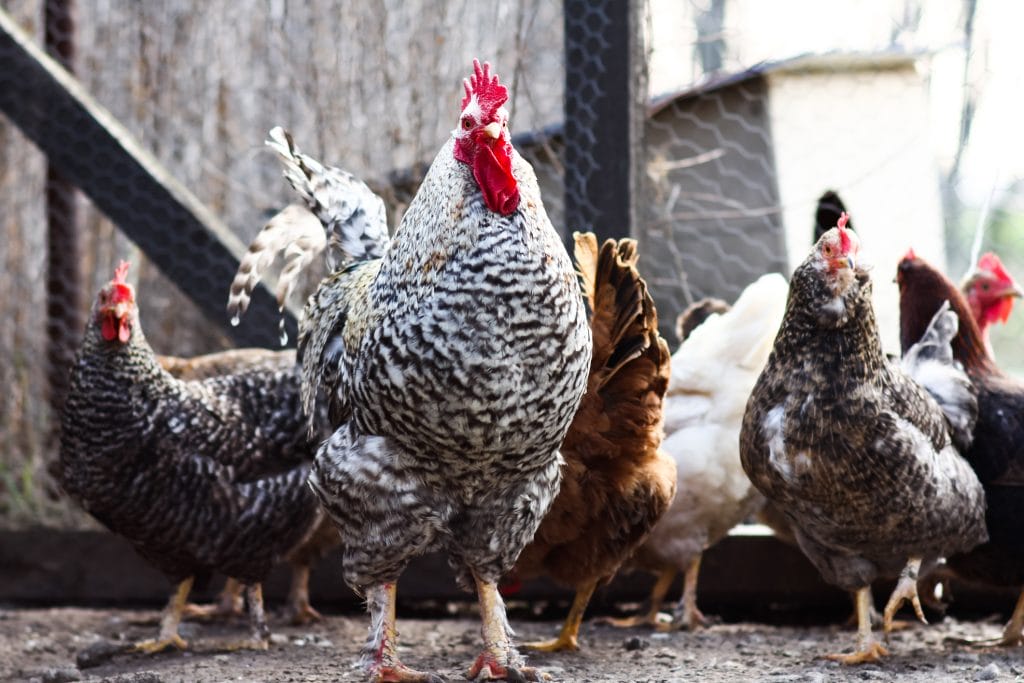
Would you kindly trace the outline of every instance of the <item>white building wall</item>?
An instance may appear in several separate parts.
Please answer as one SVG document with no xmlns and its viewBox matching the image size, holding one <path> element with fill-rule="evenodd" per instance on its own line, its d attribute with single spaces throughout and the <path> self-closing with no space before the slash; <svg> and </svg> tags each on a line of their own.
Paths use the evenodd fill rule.
<svg viewBox="0 0 1024 683">
<path fill-rule="evenodd" d="M 810 248 L 817 197 L 826 189 L 835 189 L 846 204 L 861 240 L 862 254 L 873 266 L 875 307 L 885 350 L 899 353 L 898 291 L 894 281 L 897 263 L 908 248 L 944 269 L 945 263 L 938 170 L 931 152 L 928 128 L 929 106 L 925 81 L 912 67 L 878 72 L 858 71 L 839 73 L 776 73 L 769 77 L 769 118 L 772 128 L 778 181 L 791 269 L 801 262 Z"/>
</svg>

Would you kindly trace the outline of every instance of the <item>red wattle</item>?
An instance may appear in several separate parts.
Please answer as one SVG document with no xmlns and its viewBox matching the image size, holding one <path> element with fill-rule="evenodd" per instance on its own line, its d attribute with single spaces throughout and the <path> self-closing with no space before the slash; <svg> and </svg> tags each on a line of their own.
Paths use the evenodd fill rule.
<svg viewBox="0 0 1024 683">
<path fill-rule="evenodd" d="M 473 167 L 474 176 L 483 194 L 485 203 L 489 209 L 503 215 L 509 215 L 518 208 L 520 197 L 516 181 L 513 175 L 511 157 L 505 146 L 497 146 L 496 150 L 487 145 L 480 145 L 474 158 Z"/>
<path fill-rule="evenodd" d="M 108 341 L 113 341 L 118 334 L 118 333 L 113 316 L 104 314 L 101 327 L 101 333 L 104 339 Z"/>
<path fill-rule="evenodd" d="M 130 325 L 126 317 L 125 319 L 120 320 L 119 325 L 118 337 L 121 343 L 126 343 L 129 341 L 131 333 Z"/>
</svg>

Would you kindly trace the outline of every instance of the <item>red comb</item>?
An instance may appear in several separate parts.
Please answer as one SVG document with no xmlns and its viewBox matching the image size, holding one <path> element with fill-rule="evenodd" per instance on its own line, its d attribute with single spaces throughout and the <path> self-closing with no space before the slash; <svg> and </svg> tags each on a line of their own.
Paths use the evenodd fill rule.
<svg viewBox="0 0 1024 683">
<path fill-rule="evenodd" d="M 998 255 L 992 252 L 988 252 L 980 257 L 978 264 L 978 269 L 990 272 L 999 279 L 1006 282 L 1011 282 L 1014 280 L 1005 269 Z"/>
<path fill-rule="evenodd" d="M 126 277 L 130 266 L 130 262 L 122 260 L 116 268 L 115 267 L 113 282 L 120 284 L 127 284 Z"/>
<path fill-rule="evenodd" d="M 490 116 L 508 100 L 508 92 L 506 87 L 500 83 L 497 75 L 491 75 L 489 63 L 480 64 L 478 59 L 473 60 L 474 74 L 468 79 L 464 79 L 463 83 L 466 94 L 462 101 L 463 110 L 475 95 L 485 117 Z"/>
<path fill-rule="evenodd" d="M 837 227 L 841 229 L 845 229 L 847 224 L 849 220 L 849 216 L 848 213 L 844 211 L 839 218 L 837 223 Z"/>
<path fill-rule="evenodd" d="M 902 260 L 915 260 L 917 257 L 912 247 L 907 249 L 908 250 L 902 258 Z"/>
</svg>

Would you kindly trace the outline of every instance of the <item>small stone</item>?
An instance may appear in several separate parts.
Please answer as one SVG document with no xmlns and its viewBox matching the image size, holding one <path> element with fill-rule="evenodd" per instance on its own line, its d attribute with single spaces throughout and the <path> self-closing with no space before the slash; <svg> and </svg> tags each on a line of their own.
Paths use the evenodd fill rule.
<svg viewBox="0 0 1024 683">
<path fill-rule="evenodd" d="M 806 683 L 825 683 L 826 679 L 825 674 L 818 672 L 808 672 L 802 680 Z"/>
<path fill-rule="evenodd" d="M 43 672 L 41 679 L 43 683 L 67 683 L 73 681 L 77 681 L 81 680 L 81 673 L 75 668 L 52 668 Z"/>
<path fill-rule="evenodd" d="M 628 651 L 634 651 L 646 649 L 649 645 L 648 641 L 638 636 L 634 636 L 625 640 L 623 646 Z"/>
<path fill-rule="evenodd" d="M 289 644 L 289 639 L 285 634 L 279 633 L 272 633 L 269 638 L 271 644 L 280 646 Z"/>
<path fill-rule="evenodd" d="M 962 652 L 958 652 L 953 654 L 950 658 L 953 662 L 964 663 L 976 663 L 980 662 L 980 657 L 977 653 Z"/>
<path fill-rule="evenodd" d="M 131 648 L 131 645 L 104 640 L 101 640 L 78 652 L 76 656 L 76 664 L 79 669 L 86 669 L 102 665 L 114 657 L 114 656 Z"/>
<path fill-rule="evenodd" d="M 994 661 L 977 672 L 974 678 L 975 681 L 988 681 L 997 679 L 1001 674 L 1001 669 Z"/>
</svg>

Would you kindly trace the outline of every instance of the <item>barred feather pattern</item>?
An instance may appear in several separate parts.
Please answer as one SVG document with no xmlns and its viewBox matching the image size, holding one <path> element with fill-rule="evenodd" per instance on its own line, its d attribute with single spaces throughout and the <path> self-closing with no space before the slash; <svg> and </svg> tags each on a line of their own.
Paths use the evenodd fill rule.
<svg viewBox="0 0 1024 683">
<path fill-rule="evenodd" d="M 190 381 L 179 380 L 163 369 L 145 339 L 135 312 L 130 342 L 123 345 L 102 340 L 93 313 L 72 372 L 71 387 L 63 414 L 60 455 L 63 487 L 96 519 L 131 542 L 137 551 L 173 581 L 216 570 L 247 583 L 262 582 L 272 565 L 299 545 L 316 527 L 321 513 L 305 482 L 314 445 L 307 437 L 299 400 L 299 376 L 292 352 L 259 356 L 235 373 Z M 179 373 L 210 374 L 211 367 L 177 365 Z"/>
<path fill-rule="evenodd" d="M 328 244 L 327 258 L 329 271 L 334 271 L 350 262 L 381 258 L 390 241 L 387 225 L 386 210 L 383 200 L 364 183 L 351 174 L 339 168 L 326 166 L 298 149 L 289 133 L 278 126 L 270 131 L 266 144 L 278 154 L 284 166 L 284 176 L 319 220 L 326 235 Z"/>
<path fill-rule="evenodd" d="M 283 258 L 284 264 L 278 276 L 274 290 L 279 309 L 283 311 L 297 283 L 298 277 L 303 271 L 327 246 L 327 239 L 319 220 L 307 209 L 298 205 L 290 205 L 270 219 L 254 239 L 240 262 L 239 268 L 230 286 L 227 308 L 233 325 L 237 325 L 247 310 L 253 291 L 279 256 Z M 287 342 L 283 332 L 284 322 L 281 318 L 282 344 Z"/>
<path fill-rule="evenodd" d="M 610 578 L 642 542 L 671 503 L 677 486 L 675 461 L 659 449 L 662 439 L 662 406 L 669 383 L 670 359 L 667 343 L 658 333 L 658 319 L 654 302 L 636 266 L 639 258 L 635 239 L 607 240 L 599 247 L 594 233 L 575 233 L 575 257 L 585 296 L 592 313 L 590 318 L 594 347 L 586 393 L 560 449 L 566 461 L 561 489 L 533 539 L 521 555 L 512 573 L 518 580 L 545 574 L 564 584 L 579 586 L 592 581 Z"/>
<path fill-rule="evenodd" d="M 463 585 L 472 585 L 471 573 L 492 582 L 508 571 L 540 523 L 558 490 L 561 458 L 558 449 L 585 390 L 591 352 L 591 336 L 578 282 L 570 261 L 543 208 L 532 167 L 513 152 L 513 168 L 522 198 L 518 209 L 506 217 L 487 210 L 470 167 L 455 160 L 451 140 L 440 151 L 382 259 L 355 264 L 325 281 L 306 307 L 299 333 L 305 396 L 315 402 L 322 396 L 342 410 L 331 410 L 337 429 L 317 454 L 309 482 L 343 534 L 362 540 L 342 553 L 346 580 L 357 588 L 395 580 L 410 558 L 432 548 L 447 548 Z"/>
</svg>

